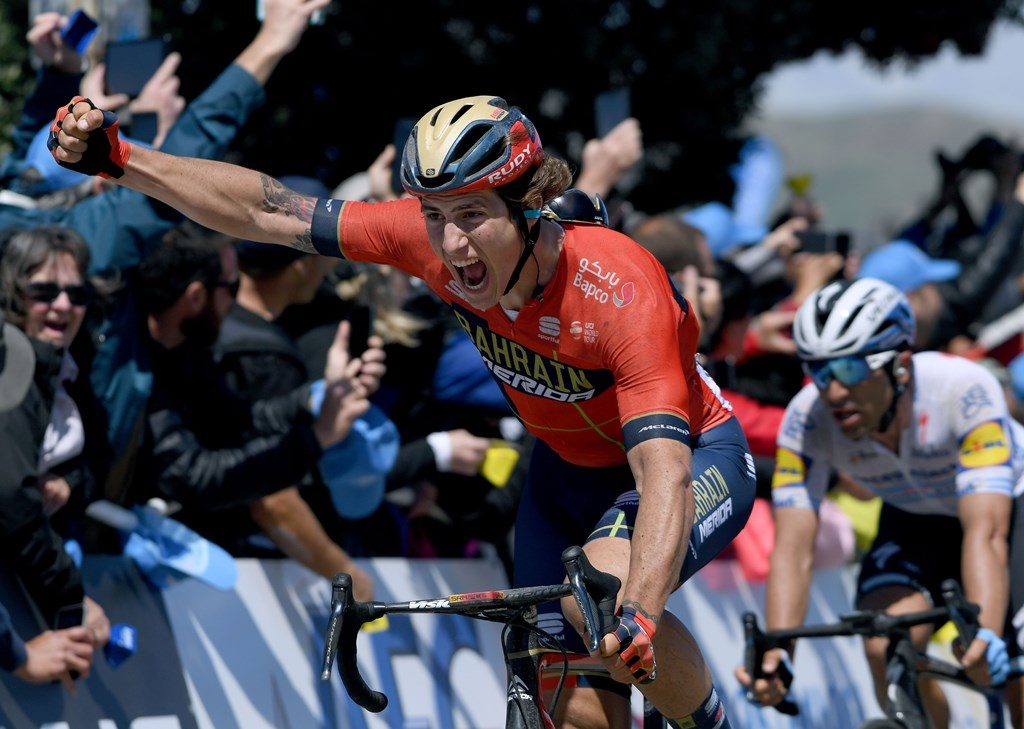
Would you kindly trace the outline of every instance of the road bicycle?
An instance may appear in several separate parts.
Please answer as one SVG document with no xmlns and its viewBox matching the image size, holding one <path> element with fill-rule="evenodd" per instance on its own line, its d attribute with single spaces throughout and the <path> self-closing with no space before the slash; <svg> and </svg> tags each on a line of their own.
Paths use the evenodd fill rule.
<svg viewBox="0 0 1024 729">
<path fill-rule="evenodd" d="M 966 601 L 959 584 L 954 580 L 946 580 L 942 585 L 943 606 L 903 615 L 894 615 L 879 611 L 858 611 L 842 615 L 837 623 L 766 631 L 761 630 L 754 613 L 748 612 L 743 615 L 745 642 L 744 661 L 748 674 L 757 678 L 764 677 L 761 667 L 764 652 L 777 648 L 789 648 L 794 639 L 844 636 L 889 637 L 886 667 L 887 694 L 890 699 L 885 718 L 869 720 L 860 729 L 929 729 L 931 725 L 926 716 L 917 686 L 919 676 L 930 676 L 962 686 L 990 697 L 993 691 L 973 683 L 961 666 L 929 655 L 915 648 L 910 638 L 910 627 L 924 624 L 953 621 L 965 646 L 971 643 L 979 628 L 978 620 L 979 606 Z M 990 722 L 993 729 L 1004 729 L 1002 706 L 997 700 L 995 710 L 990 709 Z M 794 715 L 800 712 L 793 700 L 787 699 L 774 708 L 784 713 Z M 785 667 L 780 675 L 787 688 L 792 680 L 792 674 Z"/>
<path fill-rule="evenodd" d="M 349 574 L 339 573 L 333 580 L 330 618 L 326 629 L 321 680 L 330 680 L 335 659 L 346 691 L 355 703 L 371 712 L 382 712 L 389 702 L 386 695 L 369 687 L 360 673 L 357 661 L 357 636 L 362 625 L 392 613 L 429 613 L 454 614 L 504 624 L 501 638 L 507 678 L 506 729 L 553 729 L 559 697 L 569 678 L 582 675 L 609 676 L 600 661 L 590 655 L 569 653 L 553 635 L 536 626 L 537 605 L 572 595 L 582 614 L 587 633 L 590 653 L 595 655 L 601 637 L 616 628 L 615 601 L 621 583 L 618 578 L 593 567 L 580 546 L 566 548 L 561 557 L 569 582 L 556 585 L 515 588 L 457 594 L 428 599 L 389 603 L 354 601 Z M 664 721 L 653 707 L 645 703 L 644 729 L 663 729 Z M 550 707 L 544 703 L 542 689 L 552 688 Z"/>
</svg>

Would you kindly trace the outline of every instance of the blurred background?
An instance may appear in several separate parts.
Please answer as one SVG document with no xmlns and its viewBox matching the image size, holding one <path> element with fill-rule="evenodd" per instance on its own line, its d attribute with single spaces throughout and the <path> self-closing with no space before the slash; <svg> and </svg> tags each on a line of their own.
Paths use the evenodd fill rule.
<svg viewBox="0 0 1024 729">
<path fill-rule="evenodd" d="M 542 0 L 511 5 L 460 0 L 400 4 L 335 2 L 323 26 L 313 28 L 267 86 L 269 102 L 239 136 L 230 158 L 279 174 L 312 169 L 329 186 L 366 167 L 393 135 L 390 123 L 366 126 L 367 115 L 386 120 L 417 115 L 441 101 L 467 94 L 498 93 L 528 111 L 542 131 L 545 144 L 578 163 L 584 142 L 595 135 L 593 97 L 611 87 L 630 86 L 633 113 L 642 123 L 645 149 L 644 174 L 630 197 L 636 207 L 651 213 L 685 204 L 732 197 L 729 165 L 735 160 L 742 136 L 752 130 L 765 132 L 784 150 L 789 174 L 813 173 L 815 194 L 834 226 L 880 236 L 918 208 L 935 181 L 930 159 L 935 147 L 960 151 L 982 128 L 1013 136 L 1021 126 L 1023 100 L 1013 90 L 1024 49 L 1019 0 L 827 4 L 804 0 L 763 3 L 747 0 L 676 2 L 645 0 L 555 2 Z M 258 28 L 254 0 L 177 0 L 154 4 L 150 16 L 152 35 L 165 34 L 184 60 L 178 72 L 185 98 L 194 98 L 238 52 Z M 28 22 L 29 2 L 6 2 L 0 8 L 0 150 L 33 78 L 23 34 Z"/>
</svg>

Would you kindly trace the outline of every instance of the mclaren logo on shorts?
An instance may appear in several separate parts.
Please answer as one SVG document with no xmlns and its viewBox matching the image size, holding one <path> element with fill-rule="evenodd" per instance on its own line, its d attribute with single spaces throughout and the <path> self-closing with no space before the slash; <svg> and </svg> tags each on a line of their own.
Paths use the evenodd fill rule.
<svg viewBox="0 0 1024 729">
<path fill-rule="evenodd" d="M 470 337 L 492 375 L 500 383 L 526 394 L 555 401 L 570 403 L 591 400 L 613 386 L 611 371 L 578 368 L 539 354 L 490 330 L 484 320 L 454 304 L 452 310 L 460 324 Z M 538 338 L 545 339 L 544 332 L 558 332 L 558 320 L 552 316 L 541 321 L 542 333 Z"/>
</svg>

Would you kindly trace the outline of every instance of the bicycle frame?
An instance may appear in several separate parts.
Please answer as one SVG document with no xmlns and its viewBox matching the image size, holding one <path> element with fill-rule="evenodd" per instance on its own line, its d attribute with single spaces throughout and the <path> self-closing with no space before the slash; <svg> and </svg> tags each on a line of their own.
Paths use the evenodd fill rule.
<svg viewBox="0 0 1024 729">
<path fill-rule="evenodd" d="M 615 627 L 615 599 L 620 586 L 619 578 L 595 569 L 579 547 L 570 547 L 561 554 L 569 582 L 563 584 L 466 593 L 431 599 L 391 603 L 362 603 L 353 600 L 351 576 L 343 573 L 336 575 L 333 582 L 331 614 L 326 631 L 321 680 L 328 681 L 336 658 L 343 683 L 350 697 L 360 706 L 372 712 L 382 712 L 389 702 L 383 693 L 371 689 L 360 674 L 357 662 L 356 641 L 361 625 L 392 613 L 425 613 L 458 614 L 477 619 L 506 623 L 501 640 L 507 671 L 506 727 L 510 729 L 553 729 L 554 725 L 542 700 L 539 686 L 542 655 L 556 651 L 568 661 L 568 655 L 561 646 L 552 644 L 553 639 L 534 625 L 537 604 L 573 595 L 584 619 L 591 653 L 596 651 L 601 637 Z M 554 712 L 565 675 L 564 670 L 553 697 L 550 715 Z"/>
<path fill-rule="evenodd" d="M 765 652 L 775 648 L 787 648 L 796 638 L 853 636 L 889 638 L 886 667 L 886 679 L 890 703 L 886 711 L 887 717 L 901 722 L 907 729 L 926 729 L 930 726 L 925 716 L 917 686 L 919 676 L 928 676 L 951 682 L 984 694 L 988 690 L 974 683 L 960 666 L 930 656 L 914 647 L 910 637 L 910 627 L 952 619 L 965 644 L 970 644 L 979 629 L 978 618 L 979 606 L 966 602 L 959 584 L 954 580 L 947 580 L 941 585 L 945 606 L 898 616 L 876 611 L 859 611 L 840 616 L 839 623 L 766 631 L 759 629 L 756 616 L 749 612 L 744 615 L 744 624 L 746 645 L 745 662 L 748 674 L 755 677 L 763 677 L 760 667 Z M 789 699 L 775 708 L 785 713 L 798 714 L 798 707 Z"/>
</svg>

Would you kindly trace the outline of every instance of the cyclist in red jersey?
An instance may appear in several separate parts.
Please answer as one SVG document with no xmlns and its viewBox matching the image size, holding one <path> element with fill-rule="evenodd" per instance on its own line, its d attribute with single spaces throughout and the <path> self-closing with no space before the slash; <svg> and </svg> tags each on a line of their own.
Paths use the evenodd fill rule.
<svg viewBox="0 0 1024 729">
<path fill-rule="evenodd" d="M 563 193 L 571 180 L 566 162 L 545 154 L 534 126 L 520 110 L 493 96 L 459 99 L 432 109 L 417 123 L 404 150 L 400 180 L 413 199 L 373 204 L 304 197 L 265 175 L 223 163 L 172 157 L 118 140 L 115 116 L 78 97 L 57 115 L 50 144 L 57 162 L 78 171 L 105 176 L 159 199 L 206 226 L 240 238 L 287 245 L 311 252 L 390 264 L 422 279 L 451 307 L 526 427 L 538 438 L 517 519 L 515 583 L 548 584 L 564 575 L 559 557 L 563 547 L 582 541 L 593 564 L 622 578 L 617 628 L 603 638 L 599 653 L 616 681 L 582 681 L 569 692 L 557 722 L 573 727 L 629 727 L 628 684 L 636 684 L 673 726 L 722 729 L 730 725 L 693 635 L 664 608 L 668 595 L 722 550 L 743 527 L 754 500 L 753 464 L 744 436 L 713 382 L 694 362 L 700 326 L 656 259 L 628 238 L 600 226 L 559 222 L 542 215 L 543 205 Z M 576 631 L 564 631 L 562 614 L 541 614 L 538 625 L 581 649 L 582 619 L 568 601 L 561 608 Z"/>
</svg>

